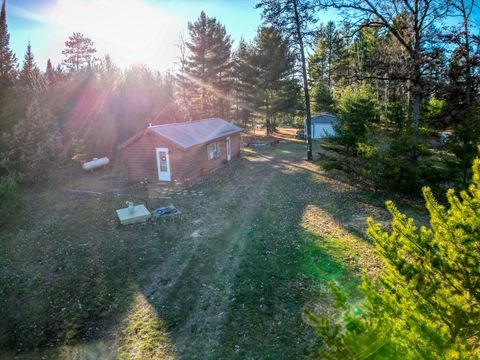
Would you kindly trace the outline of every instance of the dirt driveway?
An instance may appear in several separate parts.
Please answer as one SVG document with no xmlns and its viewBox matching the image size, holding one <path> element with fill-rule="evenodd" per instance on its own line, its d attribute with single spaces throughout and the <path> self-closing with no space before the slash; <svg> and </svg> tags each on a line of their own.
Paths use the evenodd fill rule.
<svg viewBox="0 0 480 360">
<path fill-rule="evenodd" d="M 207 182 L 193 186 L 185 192 L 163 192 L 159 189 L 128 188 L 121 178 L 101 172 L 79 176 L 66 176 L 55 183 L 29 192 L 29 209 L 21 219 L 1 231 L 0 286 L 0 345 L 5 359 L 17 354 L 65 358 L 180 358 L 189 359 L 248 358 L 253 359 L 308 358 L 314 356 L 319 344 L 311 328 L 303 323 L 301 316 L 304 306 L 331 314 L 331 299 L 325 287 L 325 280 L 334 280 L 355 298 L 360 266 L 374 273 L 380 266 L 371 255 L 371 245 L 361 237 L 367 215 L 382 221 L 386 219 L 381 199 L 377 199 L 324 173 L 318 165 L 304 161 L 304 144 L 297 142 L 283 142 L 277 147 L 244 151 L 243 158 L 220 171 Z M 131 198 L 152 208 L 173 203 L 181 210 L 181 215 L 125 227 L 119 226 L 113 212 Z"/>
</svg>

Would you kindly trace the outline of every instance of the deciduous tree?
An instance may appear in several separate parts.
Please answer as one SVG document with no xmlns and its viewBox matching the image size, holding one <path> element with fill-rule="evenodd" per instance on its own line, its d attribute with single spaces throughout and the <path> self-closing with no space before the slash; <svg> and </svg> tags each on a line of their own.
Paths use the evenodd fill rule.
<svg viewBox="0 0 480 360">
<path fill-rule="evenodd" d="M 410 100 L 410 107 L 412 134 L 416 136 L 420 123 L 420 108 L 423 95 L 423 85 L 424 75 L 437 53 L 428 44 L 437 21 L 445 15 L 446 9 L 443 2 L 436 0 L 396 0 L 388 2 L 380 0 L 343 0 L 339 1 L 321 0 L 324 6 L 346 11 L 346 20 L 361 28 L 372 27 L 385 31 L 396 39 L 398 47 L 405 51 L 406 57 L 407 70 L 404 76 L 407 83 Z M 387 78 L 380 76 L 380 80 L 389 80 Z"/>
</svg>

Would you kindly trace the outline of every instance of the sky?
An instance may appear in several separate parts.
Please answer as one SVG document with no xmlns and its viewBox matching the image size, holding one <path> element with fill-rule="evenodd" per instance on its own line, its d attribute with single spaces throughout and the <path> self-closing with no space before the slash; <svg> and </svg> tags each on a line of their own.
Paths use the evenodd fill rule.
<svg viewBox="0 0 480 360">
<path fill-rule="evenodd" d="M 10 44 L 21 65 L 27 44 L 30 40 L 35 60 L 41 69 L 45 70 L 47 59 L 51 59 L 54 65 L 60 63 L 65 42 L 73 32 L 80 32 L 94 41 L 99 58 L 108 53 L 117 65 L 124 67 L 134 64 L 145 64 L 153 69 L 162 71 L 173 69 L 178 62 L 180 37 L 188 38 L 187 24 L 196 20 L 203 9 L 208 16 L 214 17 L 226 27 L 226 31 L 234 40 L 234 44 L 238 44 L 239 39 L 252 40 L 261 24 L 261 10 L 255 9 L 256 0 L 6 0 L 7 22 L 10 35 Z M 330 11 L 320 14 L 321 22 L 338 19 L 336 13 Z M 474 19 L 480 24 L 480 10 L 476 9 Z M 447 19 L 447 24 L 454 24 L 455 19 Z"/>
<path fill-rule="evenodd" d="M 179 56 L 178 44 L 181 36 L 188 38 L 187 23 L 195 21 L 203 9 L 208 16 L 213 16 L 225 26 L 227 32 L 234 40 L 234 45 L 242 37 L 248 40 L 253 39 L 261 22 L 260 10 L 254 8 L 258 0 L 100 0 L 7 0 L 6 5 L 8 30 L 10 34 L 10 46 L 22 63 L 28 41 L 30 41 L 35 59 L 40 68 L 44 71 L 48 58 L 55 65 L 61 62 L 64 43 L 73 32 L 80 32 L 94 41 L 98 57 L 108 53 L 119 66 L 125 67 L 131 64 L 143 63 L 154 69 L 162 71 L 172 69 Z"/>
</svg>

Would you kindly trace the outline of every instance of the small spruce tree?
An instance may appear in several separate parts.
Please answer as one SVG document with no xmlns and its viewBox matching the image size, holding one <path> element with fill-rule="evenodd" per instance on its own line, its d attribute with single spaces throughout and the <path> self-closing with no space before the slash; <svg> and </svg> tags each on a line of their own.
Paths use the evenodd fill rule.
<svg viewBox="0 0 480 360">
<path fill-rule="evenodd" d="M 31 46 L 30 41 L 27 46 L 27 49 L 24 57 L 24 61 L 19 76 L 20 84 L 30 89 L 35 88 L 40 78 L 40 71 L 34 60 L 34 56 L 31 50 Z"/>
<path fill-rule="evenodd" d="M 365 275 L 360 289 L 365 296 L 364 304 L 352 309 L 348 307 L 345 295 L 334 287 L 339 307 L 344 309 L 344 314 L 338 322 L 318 317 L 307 311 L 307 316 L 325 343 L 321 351 L 324 359 L 478 359 L 480 355 L 480 200 L 480 159 L 475 159 L 473 166 L 473 180 L 467 191 L 456 194 L 451 188 L 447 193 L 448 209 L 436 202 L 429 187 L 422 188 L 430 218 L 430 227 L 418 227 L 397 209 L 391 201 L 386 204 L 393 217 L 390 232 L 386 232 L 369 218 L 367 233 L 374 243 L 379 256 L 384 260 L 385 265 L 377 280 L 371 280 Z"/>
</svg>

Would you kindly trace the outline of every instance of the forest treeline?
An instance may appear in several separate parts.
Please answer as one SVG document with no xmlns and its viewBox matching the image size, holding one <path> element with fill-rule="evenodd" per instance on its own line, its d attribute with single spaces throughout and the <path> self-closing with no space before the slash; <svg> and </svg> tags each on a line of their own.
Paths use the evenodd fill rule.
<svg viewBox="0 0 480 360">
<path fill-rule="evenodd" d="M 62 62 L 54 66 L 49 59 L 44 70 L 36 63 L 32 45 L 28 43 L 23 60 L 19 61 L 10 49 L 5 6 L 3 2 L 0 30 L 2 45 L 0 64 L 1 93 L 0 130 L 2 134 L 0 145 L 0 164 L 5 172 L 13 172 L 19 181 L 35 181 L 43 179 L 51 162 L 79 157 L 104 156 L 115 157 L 117 146 L 150 124 L 181 122 L 212 117 L 232 119 L 249 128 L 258 119 L 265 121 L 271 132 L 278 121 L 292 121 L 294 116 L 302 113 L 298 82 L 293 75 L 294 60 L 288 44 L 274 27 L 261 27 L 256 38 L 250 44 L 241 39 L 237 49 L 232 48 L 233 42 L 222 24 L 202 12 L 197 20 L 188 24 L 189 39 L 180 39 L 180 54 L 175 71 L 158 72 L 143 65 L 133 65 L 125 69 L 119 68 L 110 56 L 98 57 L 94 41 L 81 33 L 74 33 L 66 40 Z"/>
<path fill-rule="evenodd" d="M 27 44 L 23 59 L 19 61 L 10 49 L 5 2 L 2 7 L 0 22 L 0 130 L 3 135 L 0 144 L 2 171 L 15 172 L 20 180 L 37 180 L 43 177 L 42 171 L 54 157 L 70 158 L 77 154 L 92 156 L 113 156 L 118 145 L 148 125 L 217 117 L 230 119 L 248 128 L 261 123 L 271 134 L 279 124 L 300 125 L 313 112 L 332 111 L 340 118 L 332 148 L 347 155 L 341 163 L 331 163 L 334 167 L 355 169 L 355 173 L 379 187 L 407 193 L 419 192 L 421 185 L 447 183 L 465 184 L 480 135 L 478 101 L 479 37 L 472 15 L 477 7 L 474 1 L 454 0 L 385 3 L 381 1 L 368 2 L 313 0 L 263 0 L 256 6 L 262 10 L 263 23 L 253 41 L 240 40 L 235 45 L 223 24 L 204 13 L 188 24 L 188 36 L 179 40 L 179 57 L 172 70 L 161 73 L 140 64 L 120 69 L 110 56 L 98 57 L 94 40 L 76 32 L 66 39 L 62 62 L 54 66 L 49 60 L 43 69 L 34 61 L 34 44 Z M 338 21 L 322 23 L 322 10 L 335 7 L 344 18 Z M 40 158 L 24 153 L 25 148 L 44 150 L 35 152 Z M 40 128 L 30 137 L 34 125 Z"/>
</svg>

